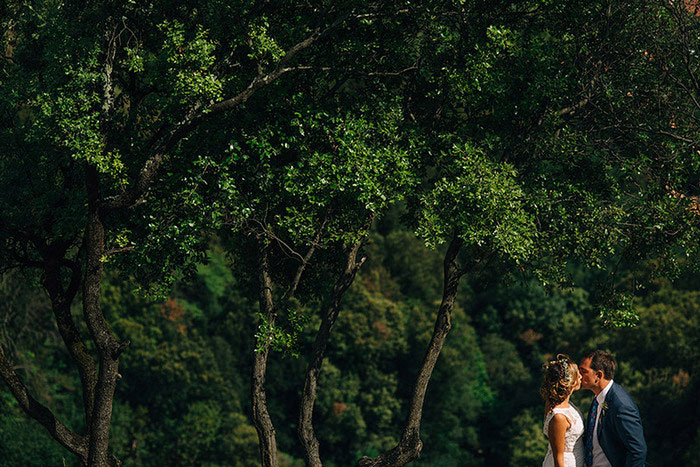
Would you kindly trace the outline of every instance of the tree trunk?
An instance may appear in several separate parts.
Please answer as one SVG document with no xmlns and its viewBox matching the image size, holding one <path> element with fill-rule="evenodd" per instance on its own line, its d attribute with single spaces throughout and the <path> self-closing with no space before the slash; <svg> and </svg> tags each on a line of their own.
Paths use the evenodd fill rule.
<svg viewBox="0 0 700 467">
<path fill-rule="evenodd" d="M 70 311 L 71 304 L 80 284 L 80 263 L 72 264 L 72 273 L 70 283 L 65 290 L 62 284 L 60 269 L 60 259 L 54 258 L 47 258 L 43 282 L 51 300 L 55 320 L 60 334 L 73 360 L 77 365 L 81 382 L 86 426 L 90 426 L 90 422 L 94 405 L 94 391 L 97 381 L 97 372 L 93 358 L 89 353 L 76 326 Z"/>
<path fill-rule="evenodd" d="M 298 434 L 304 448 L 307 466 L 318 467 L 322 466 L 319 450 L 319 442 L 315 435 L 313 425 L 313 413 L 316 396 L 317 386 L 320 371 L 329 339 L 340 309 L 340 302 L 342 297 L 354 280 L 356 274 L 366 259 L 364 258 L 357 262 L 357 254 L 362 242 L 358 242 L 349 250 L 345 269 L 334 285 L 322 316 L 322 321 L 313 348 L 312 359 L 308 366 L 300 406 Z"/>
<path fill-rule="evenodd" d="M 258 434 L 261 463 L 262 467 L 277 467 L 278 462 L 275 430 L 267 409 L 265 387 L 265 382 L 270 343 L 266 340 L 255 352 L 254 356 L 251 391 L 252 395 L 253 421 Z M 270 276 L 268 257 L 269 245 L 262 245 L 259 268 L 260 312 L 269 326 L 273 326 L 276 318 L 272 295 L 272 282 Z"/>
<path fill-rule="evenodd" d="M 375 458 L 363 457 L 357 462 L 356 467 L 402 466 L 418 457 L 422 449 L 422 442 L 420 438 L 420 425 L 424 400 L 428 384 L 446 337 L 451 327 L 451 315 L 461 274 L 458 265 L 457 257 L 463 241 L 455 234 L 444 257 L 444 285 L 442 301 L 437 315 L 433 333 L 421 368 L 416 381 L 410 404 L 408 418 L 401 439 L 397 446 Z"/>
<path fill-rule="evenodd" d="M 109 455 L 109 439 L 113 398 L 118 376 L 118 364 L 119 356 L 126 346 L 119 345 L 104 317 L 100 303 L 100 294 L 103 271 L 102 258 L 105 244 L 104 229 L 99 209 L 99 194 L 98 173 L 93 167 L 87 166 L 88 216 L 85 237 L 86 268 L 83 284 L 83 312 L 91 336 L 96 346 L 99 357 L 99 372 L 95 389 L 93 409 L 88 429 L 89 439 L 88 466 L 100 466 L 119 465 L 118 461 Z"/>
</svg>

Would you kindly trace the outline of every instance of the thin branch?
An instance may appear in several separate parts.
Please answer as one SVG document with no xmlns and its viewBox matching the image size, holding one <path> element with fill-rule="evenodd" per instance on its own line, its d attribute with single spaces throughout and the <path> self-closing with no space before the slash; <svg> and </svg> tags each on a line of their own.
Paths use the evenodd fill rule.
<svg viewBox="0 0 700 467">
<path fill-rule="evenodd" d="M 697 141 L 692 139 L 675 134 L 667 131 L 661 130 L 651 130 L 651 132 L 670 137 L 677 140 L 691 144 L 695 147 L 698 143 Z"/>
<path fill-rule="evenodd" d="M 19 376 L 7 359 L 3 348 L 0 342 L 0 375 L 7 385 L 17 401 L 26 414 L 33 418 L 43 426 L 55 440 L 86 463 L 87 453 L 87 443 L 85 438 L 73 432 L 57 419 L 50 409 L 40 403 L 31 395 Z"/>
<path fill-rule="evenodd" d="M 250 222 L 258 225 L 261 233 L 268 238 L 273 240 L 279 244 L 282 249 L 287 251 L 290 255 L 295 257 L 304 264 L 304 258 L 301 254 L 296 251 L 282 239 L 278 236 L 271 230 L 266 227 L 262 222 L 254 218 L 246 219 L 246 222 Z"/>
<path fill-rule="evenodd" d="M 227 111 L 235 108 L 247 100 L 260 88 L 273 82 L 283 74 L 295 69 L 286 66 L 299 52 L 307 48 L 317 40 L 321 35 L 321 31 L 317 28 L 312 35 L 290 48 L 280 60 L 274 70 L 266 74 L 256 76 L 250 83 L 246 89 L 234 97 L 212 104 L 206 109 L 206 113 L 213 114 Z"/>
<path fill-rule="evenodd" d="M 641 131 L 670 137 L 670 138 L 690 144 L 694 147 L 700 146 L 700 141 L 695 140 L 664 130 L 655 130 L 650 128 L 646 128 L 642 126 L 637 126 L 621 124 L 611 125 L 605 126 L 600 128 L 600 130 L 605 130 L 614 129 L 619 130 Z M 625 134 L 625 133 L 621 131 L 620 133 Z"/>
<path fill-rule="evenodd" d="M 694 104 L 697 109 L 700 110 L 700 104 L 697 99 L 696 97 L 684 83 L 670 73 L 668 75 L 677 85 L 681 86 L 688 96 L 690 97 Z"/>
<path fill-rule="evenodd" d="M 694 88 L 696 92 L 700 92 L 700 86 L 697 79 L 690 66 L 691 64 L 691 60 L 689 48 L 688 43 L 688 38 L 679 22 L 678 24 L 679 28 L 681 31 L 681 35 L 683 47 L 683 61 L 687 72 L 690 78 Z"/>
<path fill-rule="evenodd" d="M 379 72 L 372 72 L 366 74 L 369 76 L 399 76 L 408 72 L 418 70 L 418 66 L 419 65 L 415 64 L 400 70 L 395 71 Z"/>
<path fill-rule="evenodd" d="M 217 114 L 230 111 L 237 108 L 248 100 L 257 90 L 272 83 L 285 73 L 294 70 L 287 66 L 297 54 L 308 48 L 343 22 L 352 15 L 354 10 L 340 17 L 329 26 L 323 30 L 316 28 L 312 34 L 290 48 L 278 62 L 273 70 L 266 74 L 256 76 L 242 92 L 228 99 L 213 103 L 206 107 L 197 105 L 184 116 L 181 121 L 159 138 L 153 145 L 150 151 L 152 155 L 147 159 L 130 189 L 120 195 L 106 199 L 102 205 L 103 209 L 118 209 L 128 207 L 138 200 L 145 194 L 156 175 L 168 151 L 189 134 L 204 120 Z"/>
<path fill-rule="evenodd" d="M 418 65 L 415 64 L 408 67 L 396 71 L 374 72 L 368 72 L 366 73 L 356 69 L 350 68 L 342 68 L 326 66 L 314 66 L 302 65 L 286 68 L 284 72 L 293 71 L 306 71 L 310 70 L 317 71 L 324 71 L 345 72 L 353 75 L 376 76 L 399 76 L 411 71 L 418 70 Z"/>
<path fill-rule="evenodd" d="M 106 250 L 103 255 L 104 256 L 109 256 L 120 253 L 131 251 L 132 251 L 136 248 L 133 246 L 129 246 L 125 247 L 115 248 L 108 250 Z"/>
<path fill-rule="evenodd" d="M 312 243 L 297 270 L 294 278 L 290 286 L 278 303 L 278 307 L 284 307 L 287 302 L 295 293 L 304 271 L 311 259 L 321 238 L 323 232 L 330 218 L 330 208 L 328 208 L 324 218 L 312 242 Z"/>
</svg>

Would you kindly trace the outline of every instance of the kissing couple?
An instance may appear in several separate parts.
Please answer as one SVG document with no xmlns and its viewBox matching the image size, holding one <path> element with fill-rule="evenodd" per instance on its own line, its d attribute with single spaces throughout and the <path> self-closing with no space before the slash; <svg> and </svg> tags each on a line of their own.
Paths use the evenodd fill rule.
<svg viewBox="0 0 700 467">
<path fill-rule="evenodd" d="M 629 467 L 644 467 L 647 449 L 638 408 L 627 391 L 613 380 L 616 364 L 612 355 L 602 350 L 594 350 L 585 354 L 578 365 L 566 355 L 560 353 L 555 359 L 545 363 L 543 381 L 540 392 L 545 402 L 545 416 L 543 430 L 549 441 L 549 447 L 543 462 L 543 467 Z M 585 429 L 581 413 L 569 400 L 572 392 L 581 388 L 594 392 Z"/>
</svg>

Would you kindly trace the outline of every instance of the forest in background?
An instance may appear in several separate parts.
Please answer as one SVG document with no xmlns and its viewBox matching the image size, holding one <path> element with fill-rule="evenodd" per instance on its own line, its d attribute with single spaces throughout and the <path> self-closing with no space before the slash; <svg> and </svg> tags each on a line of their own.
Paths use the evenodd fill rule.
<svg viewBox="0 0 700 467">
<path fill-rule="evenodd" d="M 566 352 L 577 360 L 587 348 L 607 348 L 617 356 L 619 367 L 615 379 L 629 390 L 640 407 L 649 449 L 648 461 L 652 466 L 691 465 L 700 453 L 700 413 L 697 350 L 700 346 L 700 287 L 696 276 L 689 275 L 674 282 L 659 278 L 634 302 L 641 321 L 633 328 L 605 329 L 588 297 L 596 286 L 595 275 L 580 267 L 572 271 L 581 287 L 546 290 L 535 281 L 504 282 L 499 276 L 463 286 L 455 312 L 454 324 L 429 387 L 423 428 L 425 447 L 415 466 L 540 465 L 548 444 L 542 432 L 543 408 L 538 392 L 542 362 L 556 352 Z M 165 302 L 149 302 L 133 292 L 133 284 L 110 277 L 102 298 L 111 324 L 118 336 L 134 343 L 125 361 L 117 396 L 111 443 L 126 465 L 259 465 L 257 438 L 250 417 L 249 376 L 257 307 L 255 297 L 234 279 L 222 250 L 212 245 L 207 265 L 199 267 L 194 282 L 179 282 Z M 361 456 L 378 452 L 396 443 L 415 373 L 415 362 L 421 358 L 433 324 L 435 303 L 440 297 L 441 254 L 425 248 L 415 236 L 388 221 L 379 222 L 366 246 L 369 260 L 346 296 L 322 375 L 316 424 L 326 465 L 349 466 Z M 77 371 L 64 371 L 72 365 L 53 323 L 47 299 L 36 292 L 32 278 L 13 274 L 3 280 L 2 292 L 7 298 L 2 333 L 11 336 L 18 364 L 27 371 L 29 387 L 72 424 L 81 425 Z M 273 353 L 269 377 L 269 402 L 283 455 L 281 465 L 304 465 L 295 432 L 296 417 L 307 354 L 317 322 L 311 318 L 295 347 L 300 356 Z M 77 465 L 37 424 L 26 418 L 6 389 L 2 389 L 0 420 L 1 465 Z M 581 390 L 572 399 L 585 412 L 592 394 Z M 636 278 L 623 274 L 622 280 L 632 281 Z"/>
<path fill-rule="evenodd" d="M 424 465 L 521 465 L 540 462 L 546 444 L 540 433 L 539 367 L 549 355 L 564 351 L 576 359 L 591 346 L 609 349 L 620 359 L 619 380 L 635 395 L 645 417 L 652 464 L 681 463 L 697 458 L 697 275 L 700 252 L 700 7 L 694 2 L 547 0 L 311 0 L 297 1 L 209 0 L 132 2 L 7 1 L 0 5 L 0 266 L 1 285 L 0 348 L 2 462 L 13 464 L 50 462 L 105 467 L 124 465 L 354 465 L 361 467 Z M 586 410 L 586 394 L 574 397 Z"/>
</svg>

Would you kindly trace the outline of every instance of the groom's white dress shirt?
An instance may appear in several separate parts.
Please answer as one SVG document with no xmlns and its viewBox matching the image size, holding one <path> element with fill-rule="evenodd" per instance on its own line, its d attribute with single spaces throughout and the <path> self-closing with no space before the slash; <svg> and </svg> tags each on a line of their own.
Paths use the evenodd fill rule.
<svg viewBox="0 0 700 467">
<path fill-rule="evenodd" d="M 599 443 L 597 432 L 597 428 L 600 416 L 604 403 L 607 394 L 613 385 L 612 379 L 601 392 L 596 397 L 598 404 L 595 422 L 593 429 L 592 449 L 593 453 L 592 465 L 595 467 L 612 467 Z"/>
</svg>

